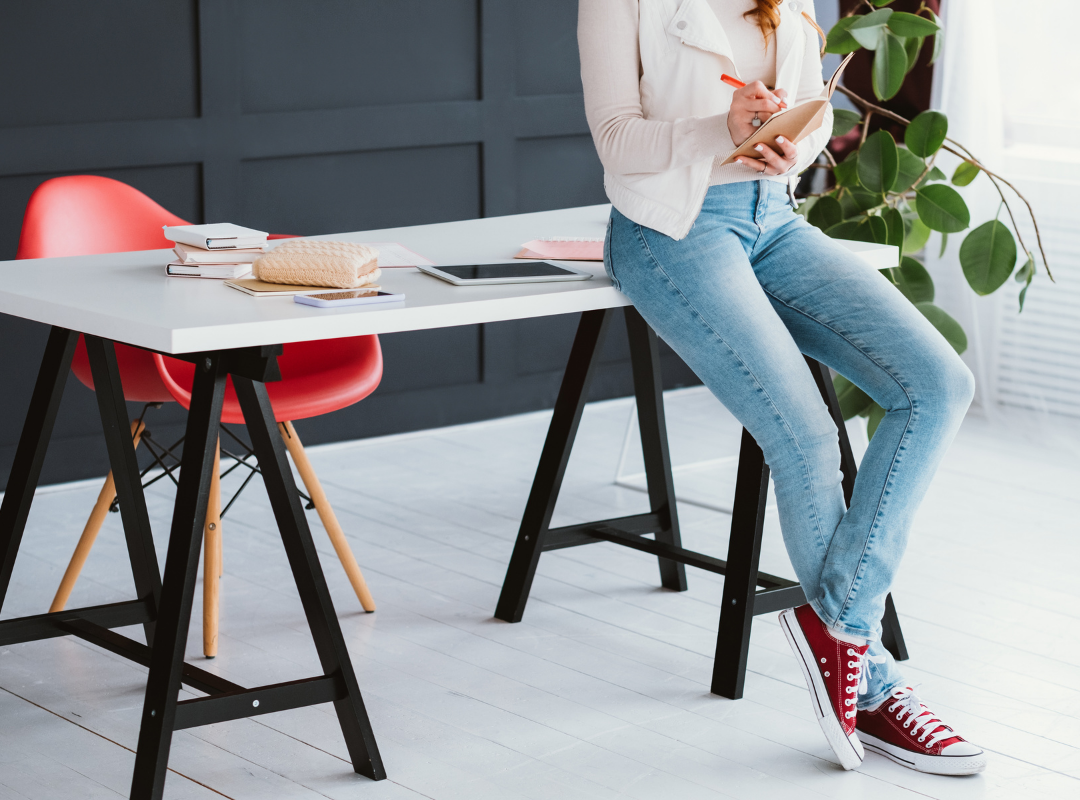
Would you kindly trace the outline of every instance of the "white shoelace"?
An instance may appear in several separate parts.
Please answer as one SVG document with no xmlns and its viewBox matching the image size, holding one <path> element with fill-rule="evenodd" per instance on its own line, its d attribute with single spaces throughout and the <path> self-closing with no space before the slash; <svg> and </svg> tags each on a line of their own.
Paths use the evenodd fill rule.
<svg viewBox="0 0 1080 800">
<path fill-rule="evenodd" d="M 848 681 L 854 682 L 845 687 L 845 692 L 852 696 L 845 699 L 844 704 L 851 710 L 845 711 L 845 718 L 851 719 L 857 715 L 857 694 L 865 694 L 868 690 L 868 677 L 871 663 L 884 663 L 887 659 L 883 656 L 871 656 L 868 651 L 861 653 L 849 647 L 846 654 L 855 660 L 847 661 L 847 667 L 854 671 L 846 675 Z"/>
<path fill-rule="evenodd" d="M 922 735 L 918 737 L 918 742 L 924 743 L 927 750 L 941 741 L 958 735 L 924 704 L 918 698 L 912 689 L 898 689 L 893 695 L 895 701 L 887 709 L 890 714 L 896 712 L 897 721 L 905 721 L 903 727 L 910 730 L 911 736 L 915 736 L 922 730 Z"/>
</svg>

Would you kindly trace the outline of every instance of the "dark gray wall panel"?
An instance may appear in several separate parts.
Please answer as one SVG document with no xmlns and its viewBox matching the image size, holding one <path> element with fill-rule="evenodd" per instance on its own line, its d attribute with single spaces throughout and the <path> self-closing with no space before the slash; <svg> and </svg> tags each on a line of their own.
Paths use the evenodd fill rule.
<svg viewBox="0 0 1080 800">
<path fill-rule="evenodd" d="M 603 186 L 603 170 L 590 135 L 524 139 L 517 143 L 517 157 L 518 211 L 523 212 L 580 206 L 607 202 Z"/>
<path fill-rule="evenodd" d="M 0 30 L 3 36 L 0 57 L 0 127 L 117 120 L 139 120 L 186 117 L 198 115 L 196 4 L 193 0 L 113 0 L 95 3 L 84 0 L 7 0 L 0 4 Z"/>
<path fill-rule="evenodd" d="M 478 3 L 474 0 L 244 0 L 240 4 L 243 62 L 243 108 L 245 112 L 284 111 L 474 99 L 478 98 Z"/>
<path fill-rule="evenodd" d="M 198 164 L 81 171 L 77 174 L 96 174 L 124 182 L 147 194 L 173 213 L 195 223 L 202 222 L 202 201 L 201 170 Z M 15 258 L 25 207 L 35 188 L 44 181 L 71 172 L 58 172 L 42 174 L 0 176 L 0 260 Z M 0 360 L 4 357 L 0 347 Z"/>
<path fill-rule="evenodd" d="M 241 170 L 241 220 L 264 230 L 307 235 L 474 218 L 480 215 L 480 155 L 477 145 L 449 146 L 245 161 Z"/>
<path fill-rule="evenodd" d="M 515 4 L 517 32 L 516 91 L 518 95 L 576 94 L 581 92 L 580 71 L 576 33 L 578 0 L 516 0 Z"/>
<path fill-rule="evenodd" d="M 23 0 L 0 1 L 0 76 L 0 259 L 14 256 L 25 201 L 38 183 L 54 175 L 98 170 L 137 187 L 177 214 L 196 222 L 228 220 L 278 232 L 312 234 L 507 214 L 603 202 L 602 173 L 584 118 L 576 46 L 577 0 Z M 297 425 L 309 444 L 426 428 L 548 408 L 555 398 L 578 318 L 570 316 L 382 336 L 386 367 L 382 384 L 372 396 L 352 407 Z M 0 489 L 6 478 L 47 331 L 33 323 L 0 316 Z M 72 378 L 44 473 L 45 483 L 103 475 L 107 468 L 93 394 Z M 595 400 L 628 394 L 632 388 L 622 319 L 618 319 L 603 352 L 592 392 Z M 181 434 L 185 413 L 174 403 L 148 418 L 154 437 L 165 442 Z M 684 385 L 696 379 L 665 346 L 661 349 L 666 386 Z"/>
<path fill-rule="evenodd" d="M 426 389 L 475 384 L 482 380 L 481 341 L 482 326 L 463 326 L 445 329 L 397 333 L 380 337 L 384 360 L 384 375 L 377 393 L 384 395 Z"/>
</svg>

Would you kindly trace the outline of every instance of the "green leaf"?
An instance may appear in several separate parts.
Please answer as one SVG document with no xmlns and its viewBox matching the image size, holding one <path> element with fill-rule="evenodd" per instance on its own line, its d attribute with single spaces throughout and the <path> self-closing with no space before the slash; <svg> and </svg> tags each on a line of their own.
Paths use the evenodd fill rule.
<svg viewBox="0 0 1080 800">
<path fill-rule="evenodd" d="M 832 382 L 838 399 L 843 419 L 848 420 L 864 413 L 872 405 L 874 401 L 853 383 L 841 375 L 837 375 Z"/>
<path fill-rule="evenodd" d="M 947 250 L 949 237 L 947 233 L 942 233 L 941 238 L 940 248 L 939 255 L 939 259 L 944 257 Z"/>
<path fill-rule="evenodd" d="M 929 64 L 934 65 L 939 58 L 942 52 L 944 44 L 944 33 L 940 32 L 933 37 L 934 39 L 932 54 Z M 931 19 L 940 26 L 940 18 L 932 11 L 927 10 Z"/>
<path fill-rule="evenodd" d="M 899 170 L 897 180 L 893 188 L 895 192 L 904 193 L 910 189 L 926 169 L 926 162 L 915 155 L 905 147 L 898 147 Z"/>
<path fill-rule="evenodd" d="M 862 116 L 856 112 L 846 109 L 834 108 L 834 117 L 832 131 L 832 136 L 843 136 L 849 132 L 862 121 Z"/>
<path fill-rule="evenodd" d="M 997 220 L 991 220 L 973 230 L 965 239 L 960 248 L 960 261 L 965 276 L 969 284 L 976 293 L 983 296 L 991 294 L 1006 282 L 1016 266 L 1017 256 L 1017 245 L 1011 232 L 1004 224 Z"/>
<path fill-rule="evenodd" d="M 876 7 L 882 7 L 891 4 L 895 0 L 871 0 L 872 5 Z"/>
<path fill-rule="evenodd" d="M 868 416 L 867 431 L 868 439 L 872 439 L 880 423 L 883 419 L 886 413 L 884 409 L 875 403 L 869 410 Z"/>
<path fill-rule="evenodd" d="M 953 185 L 962 187 L 970 185 L 981 171 L 980 167 L 970 160 L 966 160 L 957 167 L 952 178 Z"/>
<path fill-rule="evenodd" d="M 848 27 L 848 32 L 861 46 L 871 50 L 876 50 L 886 33 L 886 25 L 894 12 L 890 10 L 879 10 L 863 16 L 856 17 L 854 22 Z"/>
<path fill-rule="evenodd" d="M 1027 253 L 1028 259 L 1022 268 L 1017 271 L 1015 278 L 1018 282 L 1022 282 L 1025 284 L 1019 295 L 1019 312 L 1022 313 L 1027 292 L 1030 287 L 1035 275 L 1035 263 L 1034 258 L 1031 253 Z"/>
<path fill-rule="evenodd" d="M 924 182 L 941 181 L 946 180 L 946 175 L 941 169 L 934 165 L 929 172 Z"/>
<path fill-rule="evenodd" d="M 954 233 L 966 229 L 970 223 L 970 212 L 963 199 L 955 189 L 943 184 L 934 184 L 917 189 L 917 210 L 920 218 L 930 229 L 944 233 Z"/>
<path fill-rule="evenodd" d="M 857 163 L 858 155 L 858 151 L 852 151 L 845 159 L 833 169 L 834 179 L 837 185 L 843 187 L 851 187 L 858 186 Z"/>
<path fill-rule="evenodd" d="M 936 34 L 940 30 L 940 26 L 931 20 L 907 12 L 894 12 L 888 22 L 888 28 L 898 36 L 908 38 L 924 37 Z"/>
<path fill-rule="evenodd" d="M 899 163 L 896 145 L 890 133 L 883 130 L 870 135 L 860 149 L 857 161 L 857 172 L 860 182 L 868 191 L 881 195 L 891 190 L 896 183 L 899 167 Z"/>
<path fill-rule="evenodd" d="M 882 197 L 869 192 L 860 187 L 846 189 L 841 200 L 845 219 L 859 215 L 879 207 L 882 202 Z"/>
<path fill-rule="evenodd" d="M 928 158 L 935 154 L 944 142 L 948 129 L 948 121 L 945 115 L 937 111 L 924 111 L 915 117 L 907 129 L 905 135 L 905 144 L 915 155 L 921 158 Z"/>
<path fill-rule="evenodd" d="M 1027 260 L 1023 266 L 1015 273 L 1014 280 L 1019 283 L 1029 283 L 1035 273 L 1035 263 L 1034 258 L 1031 253 L 1027 253 Z"/>
<path fill-rule="evenodd" d="M 911 72 L 917 62 L 925 40 L 922 38 L 910 38 L 905 40 L 905 50 L 907 57 L 907 61 L 906 74 Z"/>
<path fill-rule="evenodd" d="M 874 59 L 873 66 L 872 81 L 874 92 L 877 98 L 882 101 L 891 99 L 899 92 L 907 72 L 907 55 L 903 40 L 887 31 L 882 34 L 881 44 L 877 49 Z"/>
<path fill-rule="evenodd" d="M 924 315 L 954 349 L 958 354 L 962 353 L 967 349 L 968 343 L 967 337 L 959 323 L 939 307 L 930 302 L 916 303 L 916 308 Z"/>
<path fill-rule="evenodd" d="M 866 216 L 859 219 L 847 220 L 826 230 L 825 233 L 832 238 L 882 244 L 887 243 L 888 231 L 885 221 L 880 216 Z"/>
<path fill-rule="evenodd" d="M 933 301 L 935 296 L 935 288 L 930 274 L 922 264 L 913 258 L 906 256 L 902 258 L 900 267 L 881 270 L 907 299 L 914 304 Z"/>
<path fill-rule="evenodd" d="M 845 55 L 861 48 L 861 44 L 850 34 L 849 28 L 860 18 L 853 16 L 840 19 L 828 33 L 825 48 L 827 53 Z"/>
<path fill-rule="evenodd" d="M 901 257 L 903 253 L 903 245 L 905 238 L 905 225 L 901 212 L 894 208 L 889 208 L 882 212 L 881 218 L 885 221 L 887 231 L 886 244 L 899 247 Z"/>
<path fill-rule="evenodd" d="M 819 198 L 809 213 L 808 220 L 814 226 L 824 231 L 833 226 L 840 224 L 843 220 L 843 211 L 840 203 L 836 198 L 829 195 L 825 195 Z"/>
<path fill-rule="evenodd" d="M 918 253 L 925 247 L 931 233 L 931 229 L 924 224 L 921 220 L 916 217 L 910 223 L 910 228 L 905 239 L 903 251 L 910 254 Z"/>
</svg>

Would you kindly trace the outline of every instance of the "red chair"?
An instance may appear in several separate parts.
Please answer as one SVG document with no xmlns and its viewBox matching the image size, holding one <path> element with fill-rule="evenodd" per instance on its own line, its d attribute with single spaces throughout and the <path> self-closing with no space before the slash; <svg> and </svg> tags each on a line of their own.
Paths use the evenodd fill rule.
<svg viewBox="0 0 1080 800">
<path fill-rule="evenodd" d="M 383 364 L 378 337 L 373 335 L 312 342 L 286 344 L 278 360 L 283 380 L 266 385 L 283 439 L 364 610 L 375 611 L 374 601 L 338 522 L 291 422 L 349 407 L 373 392 L 381 380 Z M 173 244 L 163 237 L 162 226 L 189 224 L 129 185 L 99 176 L 84 175 L 55 178 L 42 183 L 31 196 L 24 217 L 17 258 L 37 258 L 169 248 Z M 188 408 L 194 367 L 187 363 L 118 343 L 115 350 L 126 400 L 152 404 L 175 401 Z M 218 589 L 221 567 L 220 443 L 207 514 L 204 543 L 204 654 L 209 657 L 217 655 Z M 110 507 L 115 503 L 115 491 L 111 472 L 106 480 L 49 611 L 63 610 Z M 80 336 L 72 367 L 77 378 L 89 388 L 94 388 L 85 346 Z M 243 418 L 230 380 L 222 416 L 223 424 L 243 424 Z M 136 447 L 146 433 L 142 417 L 131 425 Z"/>
</svg>

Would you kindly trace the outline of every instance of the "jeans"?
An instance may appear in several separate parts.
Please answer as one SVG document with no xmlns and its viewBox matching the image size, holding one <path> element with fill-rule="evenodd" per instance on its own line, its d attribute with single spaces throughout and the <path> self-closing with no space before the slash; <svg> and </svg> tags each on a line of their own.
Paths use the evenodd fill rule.
<svg viewBox="0 0 1080 800">
<path fill-rule="evenodd" d="M 613 209 L 605 249 L 605 265 L 612 282 L 760 444 L 772 473 L 785 547 L 810 604 L 828 627 L 869 640 L 875 663 L 859 707 L 873 707 L 904 682 L 895 663 L 879 641 L 886 598 L 905 550 L 912 519 L 969 406 L 974 390 L 973 376 L 949 344 L 888 279 L 792 211 L 784 185 L 766 180 L 710 187 L 701 213 L 688 236 L 680 242 L 633 222 Z M 849 509 L 844 501 L 837 429 L 817 389 L 803 353 L 849 378 L 886 410 L 861 463 Z"/>
</svg>

